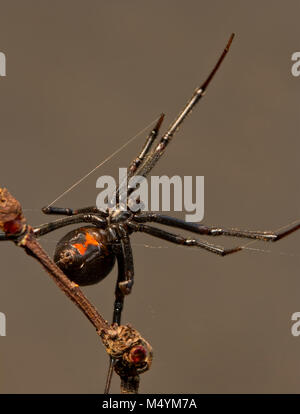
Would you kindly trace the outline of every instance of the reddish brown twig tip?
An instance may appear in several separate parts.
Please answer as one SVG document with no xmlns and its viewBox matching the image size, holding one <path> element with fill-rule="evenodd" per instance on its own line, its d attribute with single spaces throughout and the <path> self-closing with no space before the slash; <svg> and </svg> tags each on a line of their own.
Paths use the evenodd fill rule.
<svg viewBox="0 0 300 414">
<path fill-rule="evenodd" d="M 26 223 L 26 221 L 23 215 L 22 210 L 21 204 L 12 196 L 6 188 L 0 188 L 0 228 L 7 234 L 15 234 L 20 233 L 23 229 Z"/>
<path fill-rule="evenodd" d="M 163 112 L 160 116 L 160 118 L 159 118 L 157 123 L 154 128 L 155 131 L 158 132 L 164 119 L 165 115 Z"/>
<path fill-rule="evenodd" d="M 203 91 L 205 91 L 209 84 L 212 79 L 223 61 L 228 52 L 232 42 L 235 35 L 236 34 L 232 33 L 221 55 L 213 69 L 206 80 L 205 81 L 201 86 L 200 89 Z"/>
<path fill-rule="evenodd" d="M 106 331 L 101 336 L 104 344 L 108 353 L 112 358 L 117 360 L 116 369 L 119 375 L 124 374 L 123 370 L 134 368 L 138 374 L 146 371 L 150 368 L 152 361 L 152 348 L 148 342 L 141 336 L 139 332 L 130 325 L 120 325 L 114 324 Z"/>
<path fill-rule="evenodd" d="M 114 369 L 121 379 L 121 393 L 137 393 L 139 385 L 139 375 L 150 369 L 153 355 L 151 345 L 141 337 L 140 333 L 129 325 L 123 326 L 119 326 L 116 324 L 101 335 L 102 339 L 108 353 L 114 360 Z"/>
</svg>

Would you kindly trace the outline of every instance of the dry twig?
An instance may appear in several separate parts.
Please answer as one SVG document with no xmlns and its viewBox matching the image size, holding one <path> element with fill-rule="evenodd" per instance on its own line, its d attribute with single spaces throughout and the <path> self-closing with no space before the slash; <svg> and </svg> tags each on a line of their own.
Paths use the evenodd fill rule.
<svg viewBox="0 0 300 414">
<path fill-rule="evenodd" d="M 139 375 L 150 368 L 152 360 L 152 349 L 149 343 L 142 338 L 138 331 L 137 331 L 129 325 L 124 326 L 110 325 L 101 315 L 90 301 L 86 297 L 77 284 L 69 280 L 67 276 L 60 270 L 39 244 L 34 234 L 31 226 L 27 224 L 23 214 L 21 204 L 4 188 L 0 190 L 0 227 L 4 233 L 0 234 L 0 240 L 10 240 L 25 250 L 27 254 L 33 257 L 40 262 L 57 285 L 78 307 L 85 315 L 94 326 L 106 349 L 106 352 L 115 360 L 114 369 L 121 379 L 121 393 L 137 393 L 139 385 Z"/>
</svg>

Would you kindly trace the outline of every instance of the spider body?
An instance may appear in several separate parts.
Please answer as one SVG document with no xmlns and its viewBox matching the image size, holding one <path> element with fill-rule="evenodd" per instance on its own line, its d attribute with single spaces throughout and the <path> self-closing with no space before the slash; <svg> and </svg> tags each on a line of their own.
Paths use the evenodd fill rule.
<svg viewBox="0 0 300 414">
<path fill-rule="evenodd" d="M 108 236 L 107 231 L 94 227 L 89 226 L 77 228 L 66 234 L 58 243 L 54 255 L 54 261 L 69 278 L 71 280 L 81 286 L 96 284 L 105 278 L 110 273 L 114 266 L 115 262 L 115 256 L 108 241 Z"/>
</svg>

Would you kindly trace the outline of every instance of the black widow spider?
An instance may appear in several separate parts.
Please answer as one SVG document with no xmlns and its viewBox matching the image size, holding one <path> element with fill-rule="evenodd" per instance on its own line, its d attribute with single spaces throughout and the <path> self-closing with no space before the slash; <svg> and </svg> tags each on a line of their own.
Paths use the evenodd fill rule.
<svg viewBox="0 0 300 414">
<path fill-rule="evenodd" d="M 120 324 L 125 295 L 131 292 L 134 279 L 134 266 L 131 245 L 129 236 L 135 232 L 142 232 L 173 243 L 188 246 L 196 246 L 222 256 L 242 251 L 243 247 L 235 247 L 231 249 L 226 249 L 197 239 L 184 237 L 152 226 L 146 223 L 152 222 L 186 230 L 202 235 L 213 236 L 221 235 L 268 241 L 277 241 L 299 229 L 300 223 L 277 233 L 262 231 L 253 231 L 206 226 L 155 213 L 135 212 L 130 211 L 130 207 L 125 212 L 117 202 L 116 208 L 109 208 L 105 211 L 101 211 L 95 207 L 88 207 L 75 210 L 70 208 L 50 207 L 43 208 L 43 213 L 69 216 L 34 228 L 35 237 L 39 237 L 65 226 L 78 223 L 87 223 L 91 225 L 78 228 L 70 232 L 61 239 L 57 245 L 54 257 L 55 262 L 71 280 L 79 285 L 88 285 L 97 283 L 107 276 L 112 269 L 116 259 L 118 264 L 118 275 L 115 290 L 115 298 L 113 312 L 113 323 Z M 131 162 L 128 171 L 128 179 L 137 175 L 146 177 L 161 157 L 176 131 L 203 95 L 225 57 L 235 34 L 232 34 L 224 50 L 212 71 L 201 87 L 197 88 L 185 107 L 168 129 L 154 149 L 151 149 L 159 131 L 164 115 L 162 114 L 153 130 L 149 134 L 139 156 Z M 108 391 L 112 371 L 113 361 L 111 362 L 106 389 Z M 119 201 L 120 188 L 116 190 L 116 200 Z M 128 196 L 132 192 L 132 188 L 127 188 Z"/>
</svg>

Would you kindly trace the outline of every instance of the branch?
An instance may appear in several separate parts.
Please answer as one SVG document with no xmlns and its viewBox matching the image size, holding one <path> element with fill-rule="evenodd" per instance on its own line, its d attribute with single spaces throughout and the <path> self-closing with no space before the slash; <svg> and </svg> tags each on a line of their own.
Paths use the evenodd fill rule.
<svg viewBox="0 0 300 414">
<path fill-rule="evenodd" d="M 97 333 L 100 337 L 106 349 L 106 351 L 115 361 L 114 369 L 121 379 L 121 393 L 137 393 L 139 385 L 139 375 L 149 369 L 152 361 L 152 349 L 149 343 L 145 341 L 139 333 L 129 325 L 125 326 L 111 325 L 104 319 L 94 306 L 83 293 L 77 284 L 71 281 L 52 260 L 39 244 L 30 225 L 26 224 L 26 220 L 23 214 L 21 204 L 4 188 L 0 190 L 0 228 L 5 233 L 1 235 L 1 240 L 10 240 L 25 250 L 27 254 L 39 261 L 58 287 L 71 299 L 84 314 L 96 329 Z"/>
</svg>

